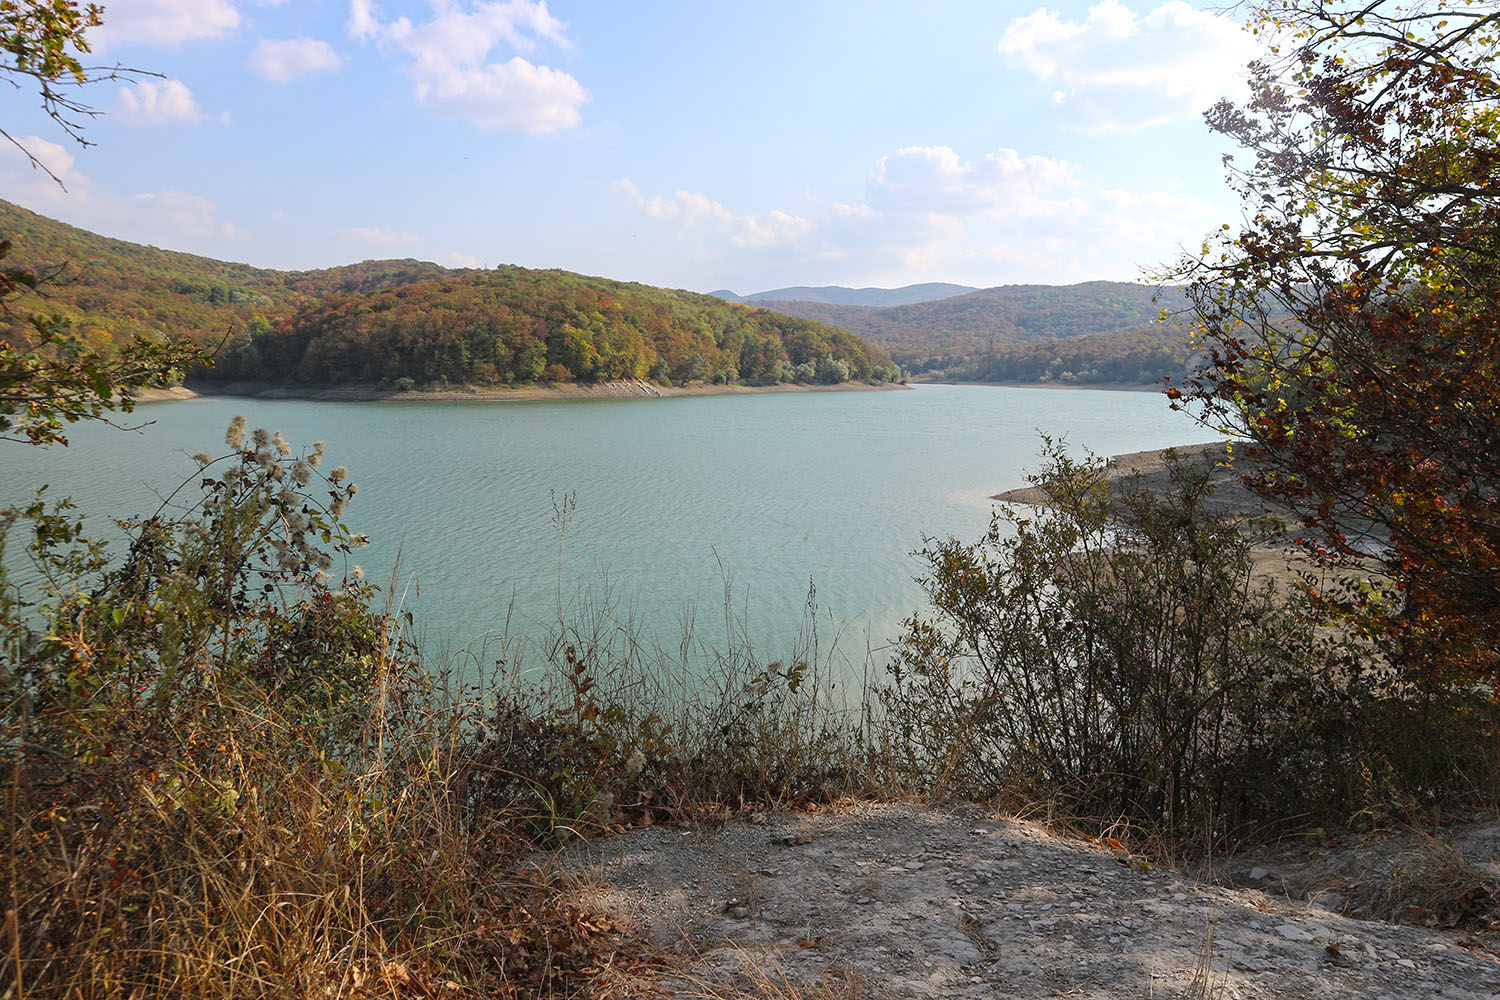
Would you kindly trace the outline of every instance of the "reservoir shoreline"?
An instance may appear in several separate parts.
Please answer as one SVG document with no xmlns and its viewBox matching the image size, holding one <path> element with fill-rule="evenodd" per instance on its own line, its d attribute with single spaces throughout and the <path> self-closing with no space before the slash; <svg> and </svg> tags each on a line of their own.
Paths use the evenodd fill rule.
<svg viewBox="0 0 1500 1000">
<path fill-rule="evenodd" d="M 244 381 L 220 383 L 193 379 L 184 387 L 165 390 L 152 390 L 137 394 L 137 402 L 152 402 L 206 396 L 236 396 L 244 398 L 358 402 L 367 401 L 423 402 L 504 402 L 582 399 L 647 398 L 748 394 L 909 389 L 907 385 L 892 383 L 841 383 L 833 385 L 782 384 L 771 386 L 711 385 L 663 386 L 641 380 L 618 380 L 592 384 L 572 384 L 515 388 L 460 386 L 437 390 L 417 389 L 405 391 L 368 385 L 310 386 Z"/>
</svg>

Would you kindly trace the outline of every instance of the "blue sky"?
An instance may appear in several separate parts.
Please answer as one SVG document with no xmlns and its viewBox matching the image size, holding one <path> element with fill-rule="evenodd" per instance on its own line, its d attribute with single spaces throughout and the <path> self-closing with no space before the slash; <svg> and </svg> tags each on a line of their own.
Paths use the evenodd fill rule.
<svg viewBox="0 0 1500 1000">
<path fill-rule="evenodd" d="M 105 114 L 87 125 L 90 149 L 71 144 L 22 91 L 6 97 L 1 125 L 66 181 L 64 192 L 11 149 L 0 150 L 0 193 L 26 207 L 112 236 L 269 267 L 308 269 L 379 257 L 416 257 L 454 266 L 554 267 L 673 287 L 748 292 L 791 284 L 899 285 L 932 280 L 978 285 L 1136 278 L 1239 213 L 1221 178 L 1222 141 L 1206 132 L 1200 112 L 1221 95 L 1234 95 L 1257 43 L 1228 19 L 1184 3 L 1122 0 L 1048 5 L 970 0 L 805 0 L 751 3 L 551 0 L 118 0 L 107 3 L 90 62 L 150 69 L 162 77 L 93 83 L 82 95 Z"/>
</svg>

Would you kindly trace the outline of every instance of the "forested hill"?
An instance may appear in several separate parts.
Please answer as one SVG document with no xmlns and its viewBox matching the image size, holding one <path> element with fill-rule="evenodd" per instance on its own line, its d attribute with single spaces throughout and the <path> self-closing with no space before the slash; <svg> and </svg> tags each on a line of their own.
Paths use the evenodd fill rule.
<svg viewBox="0 0 1500 1000">
<path fill-rule="evenodd" d="M 282 323 L 237 342 L 218 367 L 225 377 L 262 378 L 275 373 L 305 383 L 376 382 L 409 378 L 421 383 L 529 384 L 540 380 L 644 378 L 680 383 L 699 380 L 732 383 L 887 381 L 901 377 L 885 351 L 840 329 L 812 321 L 726 302 L 709 296 L 550 270 L 501 267 L 424 280 L 379 293 L 330 295 Z"/>
<path fill-rule="evenodd" d="M 368 261 L 342 267 L 310 271 L 277 271 L 166 250 L 105 237 L 42 216 L 0 199 L 0 238 L 11 242 L 7 263 L 56 276 L 43 301 L 27 296 L 12 305 L 11 317 L 0 316 L 0 328 L 17 326 L 33 311 L 63 314 L 91 339 L 122 339 L 159 332 L 198 343 L 215 343 L 258 316 L 272 322 L 288 317 L 299 308 L 330 293 L 380 290 L 448 272 L 437 264 L 407 260 Z"/>
<path fill-rule="evenodd" d="M 1187 369 L 1191 358 L 1184 328 L 1156 323 L 1163 310 L 1174 312 L 1185 306 L 1179 290 L 1121 282 L 1096 281 L 1066 286 L 1028 285 L 1002 286 L 934 301 L 879 308 L 800 301 L 763 301 L 756 304 L 785 313 L 834 324 L 879 343 L 908 371 L 953 377 L 1035 381 L 1048 370 L 1077 372 L 1079 362 L 1088 362 L 1082 370 L 1109 369 L 1091 381 L 1139 381 L 1138 374 L 1152 371 L 1149 381 Z M 1087 338 L 1084 351 L 1051 344 L 1066 355 L 1057 367 L 1041 342 Z"/>
<path fill-rule="evenodd" d="M 62 315 L 82 338 L 100 347 L 138 335 L 171 337 L 220 348 L 211 377 L 323 383 L 358 381 L 429 383 L 528 384 L 536 381 L 628 377 L 741 382 L 879 380 L 900 378 L 886 351 L 828 325 L 698 295 L 554 271 L 499 268 L 492 271 L 454 270 L 415 260 L 379 261 L 301 272 L 257 268 L 111 239 L 46 218 L 0 200 L 0 238 L 12 242 L 6 264 L 58 276 L 44 298 L 23 295 L 0 318 L 0 336 L 25 341 L 28 316 L 37 311 Z"/>
</svg>

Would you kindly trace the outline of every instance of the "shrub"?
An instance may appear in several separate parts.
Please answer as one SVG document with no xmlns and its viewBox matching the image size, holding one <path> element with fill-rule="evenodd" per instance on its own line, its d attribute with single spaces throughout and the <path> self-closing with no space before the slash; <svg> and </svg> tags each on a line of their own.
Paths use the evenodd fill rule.
<svg viewBox="0 0 1500 1000">
<path fill-rule="evenodd" d="M 342 468 L 322 472 L 322 445 L 297 458 L 279 435 L 246 431 L 237 417 L 224 459 L 199 456 L 199 502 L 132 523 L 130 549 L 112 569 L 60 504 L 7 512 L 7 527 L 30 526 L 31 553 L 54 591 L 40 609 L 0 578 L 0 632 L 5 639 L 0 706 L 0 831 L 7 857 L 6 961 L 0 968 L 0 994 L 34 997 L 510 995 L 554 989 L 569 994 L 607 965 L 617 937 L 607 920 L 571 907 L 554 889 L 506 872 L 526 842 L 506 812 L 467 810 L 455 777 L 465 771 L 460 752 L 477 719 L 468 701 L 445 699 L 355 566 L 330 575 L 363 539 L 345 529 L 340 515 L 357 490 Z"/>
<path fill-rule="evenodd" d="M 1358 644 L 1326 633 L 1304 603 L 1254 582 L 1245 527 L 1214 507 L 1208 466 L 1169 457 L 1167 489 L 1155 494 L 1136 478 L 1111 483 L 1102 462 L 1076 462 L 1049 444 L 1047 469 L 1032 481 L 1049 495 L 1052 511 L 1031 518 L 1008 510 L 978 543 L 930 542 L 923 551 L 932 617 L 910 619 L 882 699 L 906 773 L 941 792 L 1057 804 L 1073 816 L 1103 825 L 1121 819 L 1161 832 L 1227 838 L 1287 823 L 1346 820 L 1362 808 L 1441 799 L 1484 769 L 1483 738 L 1495 713 L 1476 692 L 1452 691 L 1440 706 L 1402 686 Z M 1431 744 L 1414 746 L 1409 722 L 1425 707 Z"/>
</svg>

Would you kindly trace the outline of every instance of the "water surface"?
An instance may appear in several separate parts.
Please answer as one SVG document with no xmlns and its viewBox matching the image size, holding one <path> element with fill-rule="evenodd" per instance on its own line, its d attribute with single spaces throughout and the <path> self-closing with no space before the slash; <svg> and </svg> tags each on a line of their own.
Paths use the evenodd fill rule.
<svg viewBox="0 0 1500 1000">
<path fill-rule="evenodd" d="M 142 406 L 134 416 L 152 423 L 135 434 L 89 424 L 72 426 L 68 449 L 0 448 L 0 505 L 21 502 L 38 483 L 79 500 L 101 535 L 110 534 L 106 517 L 148 512 L 196 468 L 187 456 L 200 450 L 221 454 L 224 428 L 236 412 L 300 445 L 325 439 L 331 464 L 346 465 L 361 488 L 346 520 L 374 541 L 357 555 L 371 578 L 385 583 L 399 562 L 399 586 L 429 652 L 455 651 L 502 627 L 521 634 L 564 613 L 607 604 L 643 623 L 669 646 L 687 619 L 709 636 L 723 631 L 725 585 L 749 638 L 778 656 L 799 626 L 810 582 L 815 584 L 823 637 L 842 629 L 845 652 L 885 643 L 921 601 L 916 550 L 926 535 L 977 538 L 990 520 L 993 493 L 1019 485 L 1037 460 L 1041 432 L 1104 455 L 1207 440 L 1212 437 L 1153 393 L 921 385 L 909 391 L 800 393 L 545 402 L 325 402 L 207 398 Z M 568 517 L 558 518 L 566 497 L 576 505 Z"/>
</svg>

